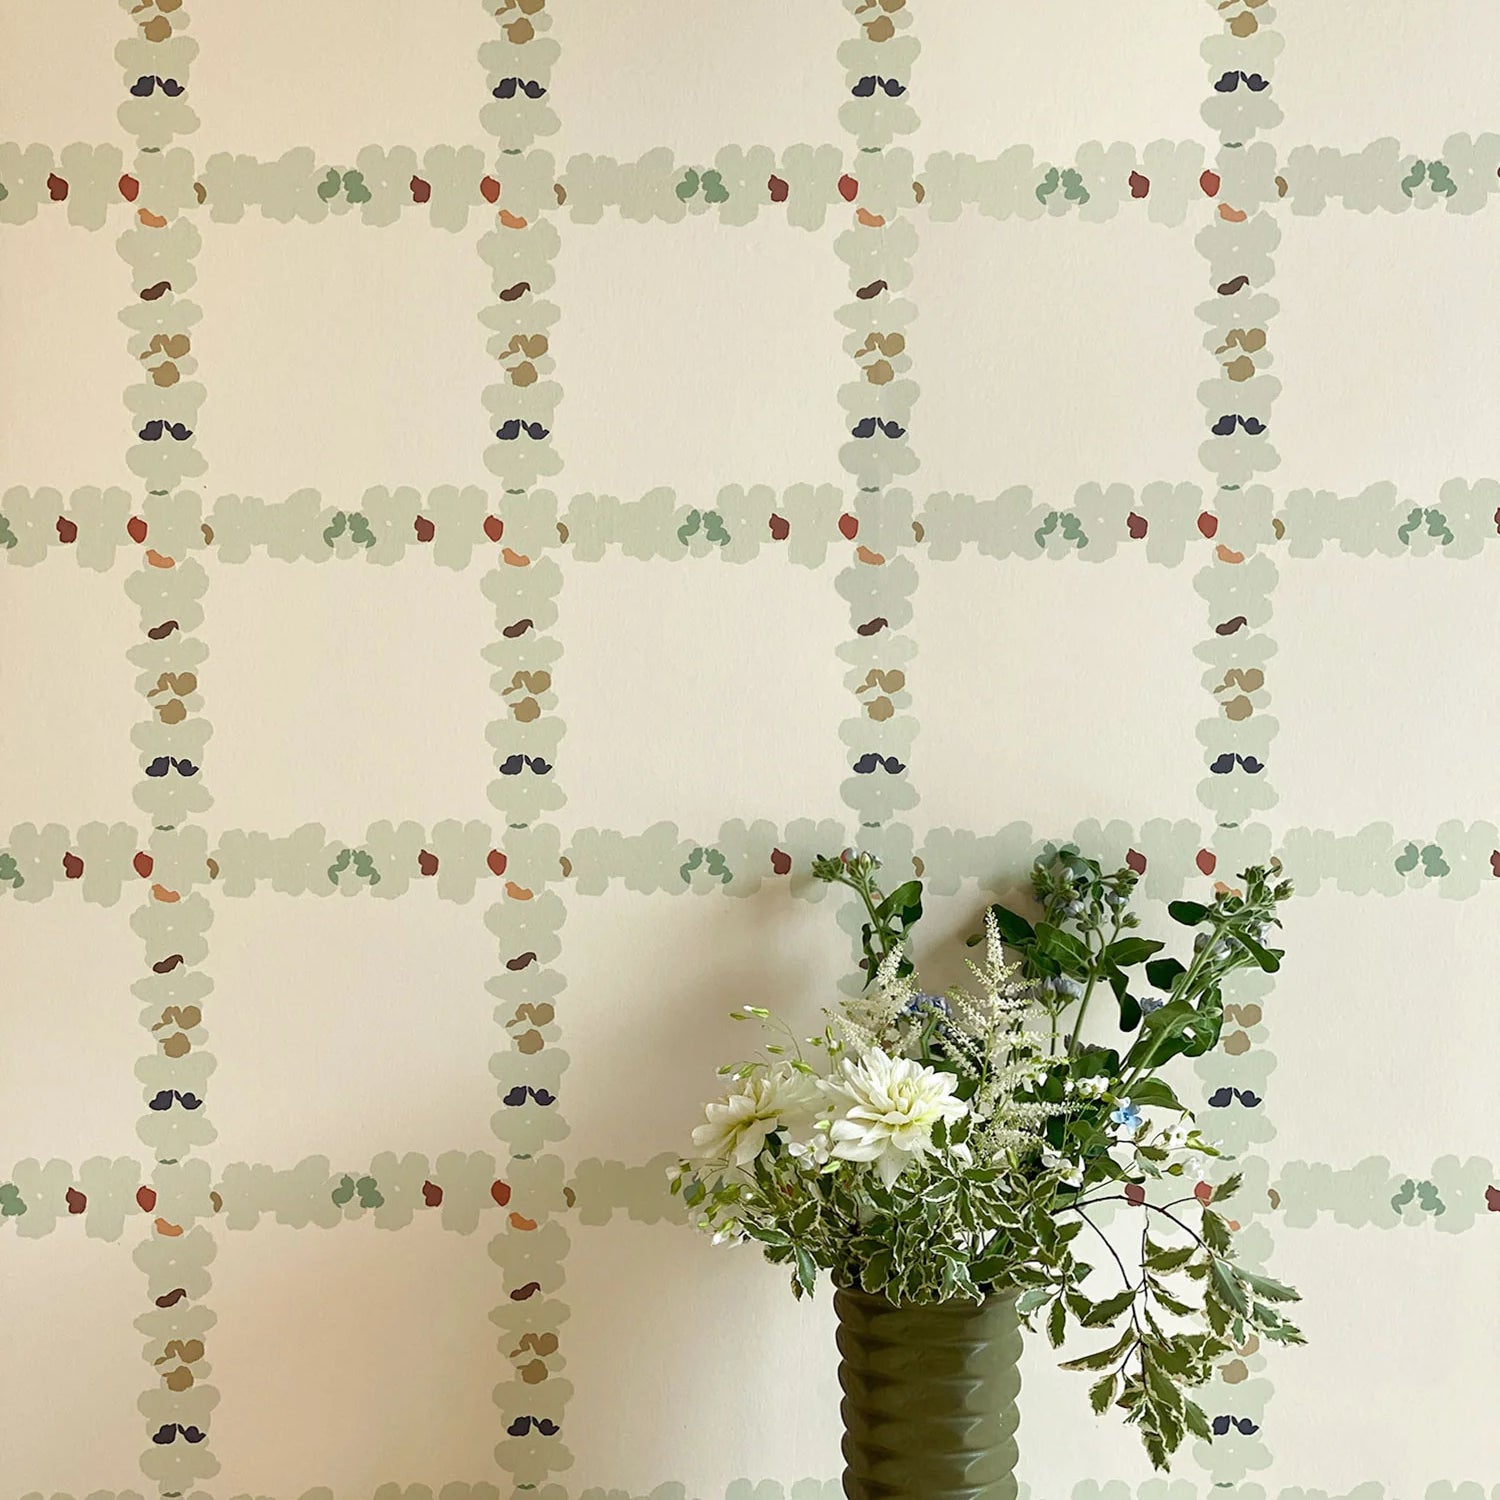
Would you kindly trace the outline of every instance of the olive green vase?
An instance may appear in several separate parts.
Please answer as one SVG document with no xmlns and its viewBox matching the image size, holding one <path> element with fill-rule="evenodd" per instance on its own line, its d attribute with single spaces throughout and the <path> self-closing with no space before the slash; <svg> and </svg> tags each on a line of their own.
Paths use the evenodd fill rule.
<svg viewBox="0 0 1500 1500">
<path fill-rule="evenodd" d="M 983 1304 L 957 1301 L 926 1305 L 898 1305 L 860 1291 L 835 1291 L 843 1423 L 844 1491 L 849 1500 L 1014 1500 L 1022 1337 L 1014 1292 L 992 1294 Z"/>
</svg>

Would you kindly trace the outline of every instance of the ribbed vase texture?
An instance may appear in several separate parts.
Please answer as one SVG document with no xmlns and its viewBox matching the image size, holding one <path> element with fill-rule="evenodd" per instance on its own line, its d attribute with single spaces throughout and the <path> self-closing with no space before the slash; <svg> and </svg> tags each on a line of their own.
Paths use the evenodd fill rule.
<svg viewBox="0 0 1500 1500">
<path fill-rule="evenodd" d="M 1015 1293 L 991 1295 L 983 1304 L 963 1301 L 904 1307 L 860 1291 L 836 1290 L 843 1423 L 844 1491 L 849 1500 L 1015 1500 L 1021 1335 Z"/>
</svg>

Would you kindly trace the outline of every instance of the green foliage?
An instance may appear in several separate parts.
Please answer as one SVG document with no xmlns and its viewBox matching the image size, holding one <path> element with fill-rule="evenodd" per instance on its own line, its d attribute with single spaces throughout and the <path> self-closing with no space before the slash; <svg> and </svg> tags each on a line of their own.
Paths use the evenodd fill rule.
<svg viewBox="0 0 1500 1500">
<path fill-rule="evenodd" d="M 878 860 L 852 851 L 813 862 L 814 876 L 855 890 L 865 910 L 861 938 L 867 997 L 845 1003 L 840 1026 L 808 1041 L 833 1065 L 846 1049 L 908 1059 L 949 1082 L 965 1113 L 936 1122 L 928 1149 L 888 1178 L 830 1148 L 829 1119 L 803 1134 L 767 1104 L 765 1145 L 748 1165 L 717 1159 L 681 1163 L 672 1186 L 716 1238 L 759 1243 L 769 1261 L 787 1266 L 795 1295 L 812 1295 L 820 1274 L 902 1304 L 982 1299 L 996 1289 L 1016 1290 L 1022 1318 L 1059 1348 L 1072 1328 L 1098 1333 L 1100 1343 L 1063 1367 L 1091 1373 L 1089 1405 L 1136 1425 L 1153 1464 L 1163 1468 L 1188 1435 L 1211 1441 L 1210 1423 L 1190 1393 L 1252 1335 L 1268 1343 L 1300 1343 L 1303 1337 L 1282 1311 L 1296 1291 L 1237 1262 L 1230 1223 L 1219 1209 L 1243 1188 L 1238 1172 L 1206 1181 L 1207 1162 L 1219 1155 L 1158 1069 L 1177 1056 L 1203 1056 L 1220 1040 L 1225 983 L 1241 968 L 1276 973 L 1283 955 L 1267 942 L 1291 886 L 1273 870 L 1251 867 L 1209 901 L 1173 901 L 1167 915 L 1195 933 L 1188 961 L 1162 956 L 1163 942 L 1141 936 L 1131 903 L 1139 878 L 1129 868 L 1109 872 L 1071 846 L 1049 849 L 1032 873 L 1033 914 L 994 904 L 986 918 L 987 963 L 972 966 L 991 998 L 990 1030 L 974 1023 L 978 1003 L 962 989 L 941 997 L 919 993 L 906 945 L 923 912 L 921 882 L 909 880 L 885 896 L 875 883 Z M 789 1032 L 767 1051 L 775 1061 L 721 1069 L 750 1089 L 780 1068 L 833 1094 Z M 1129 1265 L 1104 1234 L 1093 1210 L 1104 1204 L 1141 1216 L 1140 1253 Z M 1121 1036 L 1118 1046 L 1085 1040 L 1084 1022 L 1099 993 L 1113 995 Z M 1097 1266 L 1118 1283 L 1102 1293 L 1082 1290 Z M 1021 1030 L 1028 1009 L 1047 1031 Z M 739 1016 L 770 1020 L 768 1011 L 746 1006 Z"/>
</svg>

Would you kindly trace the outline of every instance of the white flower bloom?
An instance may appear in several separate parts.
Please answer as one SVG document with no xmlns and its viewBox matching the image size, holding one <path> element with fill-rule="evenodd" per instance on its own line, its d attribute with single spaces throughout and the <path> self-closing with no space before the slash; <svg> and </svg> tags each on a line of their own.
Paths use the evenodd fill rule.
<svg viewBox="0 0 1500 1500">
<path fill-rule="evenodd" d="M 1071 1187 L 1080 1187 L 1084 1180 L 1084 1174 L 1080 1165 L 1047 1148 L 1042 1151 L 1041 1164 L 1044 1170 L 1050 1171 L 1057 1168 L 1066 1168 L 1060 1175 L 1060 1182 Z"/>
<path fill-rule="evenodd" d="M 777 1129 L 804 1121 L 820 1101 L 814 1080 L 784 1064 L 770 1071 L 758 1072 L 746 1080 L 738 1091 L 705 1106 L 706 1123 L 693 1130 L 692 1142 L 704 1156 L 744 1167 L 754 1161 L 765 1146 L 768 1136 Z"/>
<path fill-rule="evenodd" d="M 1069 1079 L 1065 1085 L 1065 1094 L 1086 1098 L 1100 1098 L 1107 1092 L 1107 1079 L 1091 1076 L 1078 1079 Z"/>
<path fill-rule="evenodd" d="M 789 1155 L 800 1160 L 804 1159 L 819 1167 L 826 1165 L 832 1155 L 828 1121 L 818 1121 L 810 1132 L 807 1141 L 789 1140 L 786 1148 Z"/>
<path fill-rule="evenodd" d="M 832 1157 L 873 1164 L 883 1183 L 889 1187 L 907 1165 L 932 1150 L 932 1133 L 939 1120 L 954 1121 L 966 1115 L 968 1106 L 954 1095 L 957 1079 L 905 1058 L 893 1058 L 879 1049 L 871 1049 L 857 1062 L 846 1058 L 842 1064 L 843 1080 L 825 1080 L 824 1091 L 849 1105 L 830 1127 Z"/>
</svg>

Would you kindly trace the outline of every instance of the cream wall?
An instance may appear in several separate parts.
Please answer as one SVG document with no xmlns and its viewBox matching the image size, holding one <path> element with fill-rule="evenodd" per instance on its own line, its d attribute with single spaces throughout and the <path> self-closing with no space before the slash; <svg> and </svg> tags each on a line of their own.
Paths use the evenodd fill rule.
<svg viewBox="0 0 1500 1500">
<path fill-rule="evenodd" d="M 1138 865 L 1161 901 L 1278 852 L 1300 883 L 1281 980 L 1239 992 L 1224 1050 L 1187 1083 L 1246 1173 L 1247 1245 L 1303 1289 L 1307 1350 L 1227 1360 L 1205 1401 L 1229 1434 L 1185 1452 L 1165 1489 L 1127 1434 L 1088 1417 L 1080 1383 L 1033 1349 L 1024 1374 L 1023 1477 L 1034 1500 L 1500 1497 L 1495 877 L 1500 874 L 1492 655 L 1500 452 L 1496 437 L 1500 18 L 1477 0 L 1144 0 L 422 0 L 11 2 L 0 20 L 0 1293 L 0 1498 L 193 1496 L 195 1500 L 834 1500 L 839 1459 L 830 1305 L 794 1306 L 778 1271 L 689 1235 L 664 1184 L 718 1063 L 749 1043 L 725 1012 L 749 1001 L 811 1019 L 847 979 L 853 915 L 806 882 L 808 858 L 856 842 L 929 883 L 928 973 L 952 978 L 983 898 L 1014 887 L 1043 841 L 1070 836 Z"/>
</svg>

